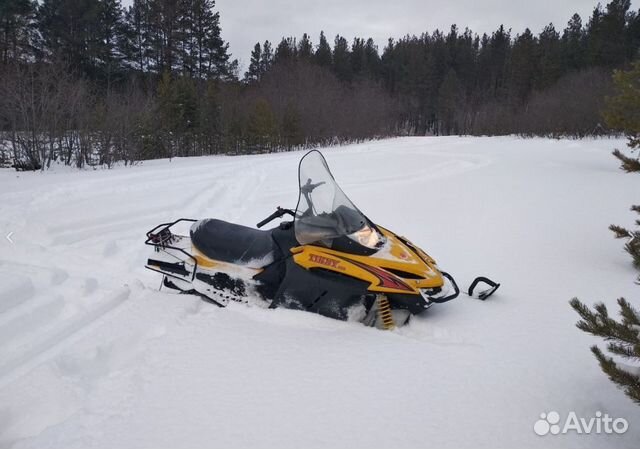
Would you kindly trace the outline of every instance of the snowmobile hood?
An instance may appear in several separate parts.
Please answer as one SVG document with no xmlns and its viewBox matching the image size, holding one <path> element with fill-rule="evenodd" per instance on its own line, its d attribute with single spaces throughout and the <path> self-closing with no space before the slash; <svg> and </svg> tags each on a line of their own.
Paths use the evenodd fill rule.
<svg viewBox="0 0 640 449">
<path fill-rule="evenodd" d="M 437 288 L 444 286 L 444 279 L 437 267 L 435 261 L 423 251 L 405 239 L 381 227 L 376 226 L 385 237 L 385 243 L 376 253 L 367 256 L 354 254 L 314 245 L 301 246 L 290 249 L 296 262 L 307 269 L 322 269 L 332 271 L 365 281 L 370 284 L 368 290 L 374 292 L 413 294 L 419 295 L 421 289 Z"/>
</svg>

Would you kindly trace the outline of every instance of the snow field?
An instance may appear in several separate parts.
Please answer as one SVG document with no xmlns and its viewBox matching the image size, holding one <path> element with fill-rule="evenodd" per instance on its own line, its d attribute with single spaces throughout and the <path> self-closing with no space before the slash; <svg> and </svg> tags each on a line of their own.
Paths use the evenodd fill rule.
<svg viewBox="0 0 640 449">
<path fill-rule="evenodd" d="M 633 225 L 629 206 L 638 203 L 638 178 L 621 172 L 609 151 L 625 144 L 619 140 L 566 140 L 448 137 L 444 138 L 402 138 L 322 150 L 338 182 L 355 204 L 373 220 L 413 240 L 465 287 L 476 275 L 487 275 L 503 285 L 486 303 L 464 296 L 431 309 L 404 328 L 385 332 L 297 311 L 272 310 L 235 304 L 221 310 L 190 296 L 158 291 L 160 276 L 142 268 L 151 248 L 143 245 L 145 232 L 159 223 L 182 217 L 214 217 L 252 226 L 279 206 L 296 206 L 297 165 L 302 153 L 150 161 L 136 167 L 108 170 L 23 173 L 0 169 L 0 232 L 13 232 L 14 245 L 0 240 L 0 448 L 223 448 L 442 447 L 449 448 L 565 447 L 574 448 L 635 448 L 640 437 L 640 411 L 600 371 L 588 347 L 597 342 L 574 327 L 577 317 L 567 303 L 573 297 L 614 305 L 620 295 L 637 302 L 639 292 L 629 258 L 607 229 L 608 224 Z M 590 417 L 598 411 L 629 420 L 629 430 L 623 435 L 536 435 L 532 428 L 540 413 L 552 411 Z"/>
</svg>

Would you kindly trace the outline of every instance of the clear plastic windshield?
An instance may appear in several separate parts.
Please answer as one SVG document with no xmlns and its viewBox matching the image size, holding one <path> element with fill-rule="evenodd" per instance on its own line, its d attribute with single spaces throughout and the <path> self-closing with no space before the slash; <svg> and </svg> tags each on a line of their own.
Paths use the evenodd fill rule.
<svg viewBox="0 0 640 449">
<path fill-rule="evenodd" d="M 321 243 L 326 246 L 330 247 L 333 239 L 345 236 L 349 237 L 362 245 L 373 248 L 380 244 L 382 237 L 366 217 L 360 212 L 339 187 L 332 175 L 324 158 L 320 152 L 313 150 L 306 154 L 299 163 L 299 183 L 300 193 L 296 211 L 295 226 L 295 232 L 296 238 L 300 244 Z"/>
</svg>

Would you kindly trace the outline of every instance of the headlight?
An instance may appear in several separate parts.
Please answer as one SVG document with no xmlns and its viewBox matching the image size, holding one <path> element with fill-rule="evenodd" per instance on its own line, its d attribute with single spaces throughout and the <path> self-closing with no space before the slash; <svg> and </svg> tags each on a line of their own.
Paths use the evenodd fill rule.
<svg viewBox="0 0 640 449">
<path fill-rule="evenodd" d="M 382 241 L 383 237 L 374 229 L 367 225 L 357 231 L 347 236 L 361 245 L 373 249 L 379 246 Z"/>
</svg>

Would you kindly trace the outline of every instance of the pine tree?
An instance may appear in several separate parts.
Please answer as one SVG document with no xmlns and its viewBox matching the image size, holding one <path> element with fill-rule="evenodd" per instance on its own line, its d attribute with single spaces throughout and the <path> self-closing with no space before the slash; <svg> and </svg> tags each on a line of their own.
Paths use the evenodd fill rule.
<svg viewBox="0 0 640 449">
<path fill-rule="evenodd" d="M 624 132 L 628 140 L 628 146 L 632 151 L 637 151 L 640 146 L 640 60 L 632 65 L 631 69 L 626 71 L 616 70 L 613 75 L 616 94 L 608 99 L 603 115 L 608 125 L 613 128 Z M 628 239 L 624 249 L 632 256 L 635 265 L 640 269 L 640 220 L 635 221 L 639 227 L 636 231 L 631 231 L 616 225 L 609 226 L 616 237 Z M 613 153 L 615 157 L 621 161 L 621 168 L 627 172 L 640 172 L 640 159 L 636 157 L 630 157 L 616 149 Z M 633 206 L 631 210 L 640 214 L 640 206 Z"/>
<path fill-rule="evenodd" d="M 549 87 L 556 83 L 562 74 L 561 69 L 562 59 L 560 43 L 560 37 L 553 24 L 548 24 L 538 36 L 538 70 L 535 79 L 535 87 L 541 90 Z"/>
<path fill-rule="evenodd" d="M 602 54 L 600 55 L 602 63 L 610 67 L 617 67 L 625 61 L 628 53 L 627 48 L 627 39 L 626 30 L 628 14 L 630 7 L 631 0 L 612 0 L 606 7 L 606 11 L 603 17 L 602 24 L 602 31 L 606 37 L 601 48 Z"/>
<path fill-rule="evenodd" d="M 363 39 L 355 37 L 351 49 L 351 69 L 353 74 L 357 77 L 361 75 L 365 69 L 366 63 L 365 44 Z"/>
<path fill-rule="evenodd" d="M 271 42 L 267 40 L 263 44 L 261 57 L 260 62 L 260 73 L 263 74 L 267 73 L 270 69 L 273 63 L 273 59 L 274 57 Z"/>
<path fill-rule="evenodd" d="M 120 46 L 123 36 L 123 14 L 120 0 L 43 0 L 38 9 L 38 24 L 45 49 L 49 54 L 51 59 L 66 62 L 69 67 L 93 78 L 102 78 L 109 84 L 111 75 L 119 70 L 121 57 Z"/>
<path fill-rule="evenodd" d="M 0 63 L 5 64 L 12 60 L 28 59 L 26 58 L 33 53 L 33 47 L 35 44 L 35 16 L 37 3 L 32 0 L 11 0 L 0 2 Z"/>
<path fill-rule="evenodd" d="M 119 0 L 100 0 L 99 5 L 98 28 L 98 48 L 99 59 L 98 64 L 104 73 L 108 88 L 110 85 L 114 74 L 120 71 L 123 58 L 120 48 L 125 34 L 125 24 L 123 20 L 124 16 L 123 10 Z"/>
<path fill-rule="evenodd" d="M 297 55 L 300 60 L 310 61 L 313 56 L 313 46 L 309 37 L 305 32 L 298 44 L 298 49 Z"/>
<path fill-rule="evenodd" d="M 477 60 L 477 94 L 481 101 L 486 101 L 489 96 L 489 92 L 491 84 L 491 50 L 489 45 L 490 39 L 488 35 L 485 32 L 480 39 Z"/>
<path fill-rule="evenodd" d="M 586 61 L 585 48 L 585 32 L 582 24 L 582 20 L 579 14 L 574 14 L 567 24 L 562 36 L 562 59 L 565 68 L 569 70 L 577 70 L 583 67 Z"/>
<path fill-rule="evenodd" d="M 46 48 L 52 59 L 66 62 L 69 66 L 86 74 L 95 77 L 99 66 L 103 61 L 111 59 L 111 48 L 104 45 L 104 37 L 113 31 L 103 26 L 101 22 L 105 8 L 100 0 L 43 0 L 38 9 L 39 27 Z"/>
<path fill-rule="evenodd" d="M 628 139 L 628 146 L 633 150 L 637 149 L 640 145 L 640 60 L 632 64 L 631 69 L 626 71 L 620 70 L 615 71 L 613 77 L 616 90 L 616 95 L 608 99 L 605 110 L 603 114 L 606 121 L 607 125 L 614 129 L 622 131 L 625 133 Z"/>
<path fill-rule="evenodd" d="M 617 225 L 611 225 L 609 228 L 614 234 L 616 238 L 628 240 L 625 244 L 625 249 L 630 255 L 636 268 L 640 269 L 640 219 L 636 219 L 635 225 L 639 227 L 635 230 L 629 230 Z M 631 211 L 640 214 L 640 205 L 635 205 L 631 207 Z M 640 284 L 640 275 L 637 280 Z"/>
<path fill-rule="evenodd" d="M 222 39 L 219 13 L 214 11 L 215 5 L 214 0 L 135 0 L 127 16 L 129 42 L 127 54 L 129 59 L 135 56 L 137 67 L 145 67 L 156 73 L 182 73 L 192 77 L 203 79 L 226 79 L 233 76 L 232 64 L 228 50 L 228 44 Z"/>
<path fill-rule="evenodd" d="M 380 75 L 381 63 L 380 56 L 378 52 L 378 48 L 372 38 L 368 38 L 365 44 L 364 50 L 365 68 L 365 72 L 369 78 L 374 79 L 378 79 Z"/>
<path fill-rule="evenodd" d="M 596 304 L 593 312 L 575 297 L 570 303 L 573 309 L 580 315 L 581 319 L 577 324 L 578 328 L 590 334 L 603 338 L 607 343 L 607 350 L 621 359 L 630 361 L 634 365 L 627 365 L 608 356 L 597 346 L 592 346 L 591 350 L 597 359 L 603 372 L 630 398 L 636 403 L 640 405 L 640 377 L 637 365 L 640 361 L 640 313 L 623 298 L 618 299 L 618 304 L 620 308 L 621 321 L 617 321 L 609 316 L 607 308 L 603 303 Z"/>
<path fill-rule="evenodd" d="M 606 38 L 603 28 L 603 15 L 604 15 L 601 4 L 598 2 L 592 13 L 586 26 L 586 56 L 587 62 L 591 65 L 602 65 L 602 51 L 603 43 Z"/>
<path fill-rule="evenodd" d="M 459 104 L 457 100 L 459 88 L 459 82 L 453 63 L 456 58 L 455 44 L 457 40 L 458 32 L 456 25 L 452 25 L 449 34 L 445 36 L 440 30 L 434 31 L 430 37 L 426 60 L 417 52 L 412 54 L 410 60 L 413 74 L 410 79 L 413 88 L 423 100 L 418 114 L 419 120 L 418 132 L 422 135 L 428 131 L 450 133 L 453 126 L 453 113 L 446 117 L 446 127 L 439 126 L 440 119 L 439 112 L 444 111 L 451 112 L 446 108 L 440 109 L 441 90 L 449 105 L 454 104 Z M 443 85 L 448 75 L 447 86 L 443 89 Z"/>
<path fill-rule="evenodd" d="M 325 36 L 323 31 L 321 31 L 318 46 L 315 53 L 315 61 L 319 66 L 326 67 L 330 67 L 332 63 L 332 55 L 331 48 Z"/>
<path fill-rule="evenodd" d="M 625 361 L 630 361 L 634 364 L 629 366 L 606 355 L 595 345 L 591 349 L 604 373 L 636 403 L 640 405 L 640 371 L 638 367 L 640 360 L 640 313 L 623 298 L 618 299 L 622 321 L 617 321 L 609 317 L 607 307 L 602 303 L 596 304 L 593 312 L 575 297 L 570 303 L 582 319 L 577 324 L 578 328 L 593 335 L 604 338 L 608 342 L 607 349 L 610 353 Z M 636 62 L 629 71 L 615 71 L 614 82 L 617 92 L 608 102 L 604 114 L 608 124 L 625 132 L 629 140 L 628 146 L 636 150 L 640 144 L 640 79 L 640 62 Z M 610 226 L 616 237 L 628 239 L 625 248 L 632 258 L 635 267 L 640 270 L 640 219 L 636 219 L 637 230 L 631 231 L 616 225 Z M 626 158 L 617 149 L 614 153 L 623 163 L 622 168 L 626 171 L 640 171 L 640 164 L 637 159 Z M 631 210 L 640 214 L 640 206 L 632 206 Z M 637 282 L 640 284 L 640 275 Z"/>
<path fill-rule="evenodd" d="M 511 48 L 510 30 L 505 30 L 504 26 L 502 24 L 488 39 L 486 53 L 488 69 L 488 93 L 491 98 L 500 99 L 506 94 L 508 86 L 507 87 L 508 60 Z"/>
<path fill-rule="evenodd" d="M 198 52 L 198 70 L 200 78 L 225 79 L 234 79 L 237 65 L 237 60 L 231 61 L 231 55 L 229 52 L 229 44 L 222 39 L 222 32 L 220 24 L 220 12 L 214 12 L 215 2 L 212 0 L 201 0 L 200 12 L 197 18 Z"/>
<path fill-rule="evenodd" d="M 477 74 L 476 63 L 479 42 L 479 38 L 475 37 L 471 31 L 467 27 L 463 34 L 459 35 L 455 43 L 456 53 L 454 68 L 460 81 L 462 87 L 467 95 L 470 95 L 474 88 L 476 87 L 475 83 Z"/>
<path fill-rule="evenodd" d="M 628 11 L 630 7 L 630 0 L 613 0 L 607 5 L 604 11 L 599 3 L 594 10 L 587 27 L 587 54 L 588 60 L 591 64 L 595 65 L 611 67 L 616 67 L 625 61 L 627 53 L 626 26 Z"/>
<path fill-rule="evenodd" d="M 603 115 L 608 126 L 616 130 L 623 131 L 627 137 L 628 141 L 628 145 L 632 152 L 637 150 L 640 145 L 640 60 L 633 64 L 631 69 L 627 71 L 616 70 L 613 76 L 616 94 L 608 99 Z M 613 154 L 622 162 L 622 169 L 628 172 L 640 172 L 640 158 L 626 156 L 620 150 L 615 150 Z"/>
<path fill-rule="evenodd" d="M 516 36 L 511 53 L 510 70 L 511 69 L 509 86 L 511 96 L 518 105 L 525 103 L 533 87 L 534 79 L 538 73 L 537 44 L 539 43 L 528 28 L 520 35 Z"/>
<path fill-rule="evenodd" d="M 124 19 L 124 38 L 121 43 L 121 50 L 127 65 L 142 73 L 146 73 L 149 69 L 153 52 L 152 41 L 152 36 L 150 27 L 151 23 L 151 12 L 149 0 L 134 0 L 131 6 L 127 9 Z"/>
<path fill-rule="evenodd" d="M 153 68 L 156 73 L 162 74 L 166 72 L 173 73 L 179 69 L 179 65 L 177 61 L 177 55 L 179 47 L 179 30 L 180 8 L 184 8 L 184 4 L 175 0 L 149 0 L 150 6 L 149 27 L 152 52 Z"/>
<path fill-rule="evenodd" d="M 616 95 L 608 99 L 607 106 L 604 112 L 604 116 L 607 123 L 612 128 L 624 131 L 628 139 L 628 144 L 632 152 L 637 151 L 640 144 L 640 61 L 634 63 L 631 69 L 627 71 L 614 71 L 614 82 L 616 89 Z M 635 266 L 640 269 L 640 219 L 635 221 L 639 229 L 632 231 L 616 225 L 611 225 L 610 228 L 616 237 L 627 239 L 625 250 L 632 256 Z M 620 160 L 622 169 L 627 172 L 640 172 L 640 159 L 636 157 L 629 157 L 616 148 L 613 153 L 616 158 Z M 640 214 L 640 206 L 632 206 L 631 210 Z"/>
<path fill-rule="evenodd" d="M 372 38 L 365 40 L 361 38 L 354 38 L 350 53 L 351 65 L 351 71 L 355 77 L 373 79 L 378 79 L 380 68 L 380 57 L 376 46 Z"/>
<path fill-rule="evenodd" d="M 250 62 L 248 70 L 245 74 L 245 82 L 256 82 L 260 80 L 262 73 L 262 51 L 260 43 L 256 43 L 253 50 L 251 54 Z"/>
<path fill-rule="evenodd" d="M 195 16 L 198 12 L 198 9 L 202 7 L 202 0 L 177 0 L 178 6 L 178 11 L 176 37 L 176 70 L 181 72 L 185 76 L 192 77 L 196 76 L 197 54 L 197 48 L 195 34 Z"/>
<path fill-rule="evenodd" d="M 344 37 L 337 35 L 334 42 L 334 47 L 332 56 L 334 72 L 338 78 L 343 81 L 350 81 L 352 77 L 351 59 L 348 41 Z"/>
<path fill-rule="evenodd" d="M 638 55 L 640 47 L 640 11 L 629 11 L 627 18 L 626 37 L 625 37 L 627 49 L 626 55 L 626 60 L 632 60 Z"/>
<path fill-rule="evenodd" d="M 290 37 L 286 38 L 283 37 L 280 42 L 275 51 L 274 58 L 274 63 L 281 63 L 292 62 L 296 60 L 297 49 L 296 42 L 295 38 Z"/>
</svg>

